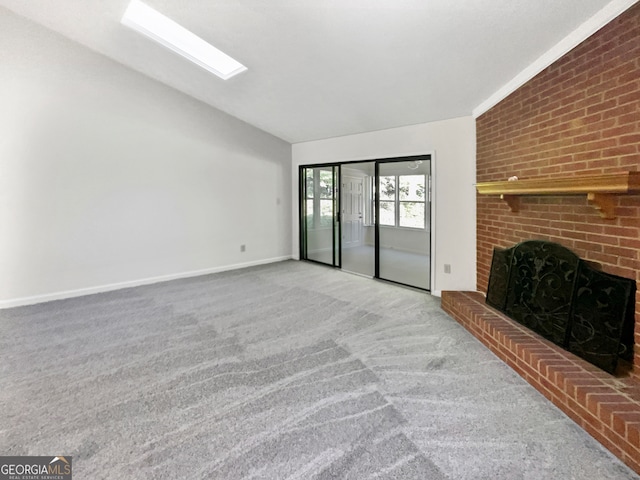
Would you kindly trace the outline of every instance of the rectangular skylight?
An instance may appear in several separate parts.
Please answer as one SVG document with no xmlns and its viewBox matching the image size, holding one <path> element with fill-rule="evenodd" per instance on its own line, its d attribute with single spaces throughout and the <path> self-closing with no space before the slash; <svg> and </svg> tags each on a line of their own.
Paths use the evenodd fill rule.
<svg viewBox="0 0 640 480">
<path fill-rule="evenodd" d="M 196 35 L 162 14 L 138 0 L 132 0 L 122 18 L 121 23 L 141 33 L 225 80 L 248 69 L 245 66 L 216 48 Z"/>
</svg>

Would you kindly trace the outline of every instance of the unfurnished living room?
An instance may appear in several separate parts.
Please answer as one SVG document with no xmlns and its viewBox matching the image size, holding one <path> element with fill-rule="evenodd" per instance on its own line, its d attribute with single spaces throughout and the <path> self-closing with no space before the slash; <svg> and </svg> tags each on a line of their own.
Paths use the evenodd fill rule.
<svg viewBox="0 0 640 480">
<path fill-rule="evenodd" d="M 639 0 L 189 0 L 0 0 L 0 478 L 207 479 L 640 480 L 640 17 Z"/>
</svg>

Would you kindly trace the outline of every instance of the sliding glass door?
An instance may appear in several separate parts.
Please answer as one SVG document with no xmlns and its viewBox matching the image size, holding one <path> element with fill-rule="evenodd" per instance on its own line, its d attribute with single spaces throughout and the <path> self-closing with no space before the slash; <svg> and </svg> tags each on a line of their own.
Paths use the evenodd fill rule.
<svg viewBox="0 0 640 480">
<path fill-rule="evenodd" d="M 301 170 L 302 177 L 304 181 L 302 186 L 301 197 L 303 201 L 302 208 L 302 236 L 303 258 L 309 260 L 334 266 L 339 266 L 339 229 L 337 201 L 337 186 L 338 166 L 322 166 L 320 167 L 306 167 Z"/>
<path fill-rule="evenodd" d="M 430 216 L 431 206 L 431 168 L 430 155 L 316 166 L 300 167 L 300 192 L 301 258 L 341 268 L 354 273 L 430 290 L 431 264 L 430 258 L 431 246 Z"/>
<path fill-rule="evenodd" d="M 430 162 L 425 160 L 379 162 L 378 167 L 378 230 L 377 243 L 378 262 L 377 277 L 383 279 L 429 290 L 430 284 Z"/>
<path fill-rule="evenodd" d="M 375 162 L 361 162 L 341 166 L 340 196 L 341 228 L 341 249 L 342 269 L 351 272 L 371 277 L 375 276 L 375 223 L 374 192 Z"/>
</svg>

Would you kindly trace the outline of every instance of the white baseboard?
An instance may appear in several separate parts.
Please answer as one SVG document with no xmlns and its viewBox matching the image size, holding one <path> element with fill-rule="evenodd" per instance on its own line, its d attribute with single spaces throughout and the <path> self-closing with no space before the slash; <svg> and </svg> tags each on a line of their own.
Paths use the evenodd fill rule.
<svg viewBox="0 0 640 480">
<path fill-rule="evenodd" d="M 105 292 L 169 281 L 178 279 L 194 277 L 255 266 L 284 261 L 292 258 L 290 255 L 237 264 L 215 267 L 199 270 L 146 278 L 91 287 L 18 298 L 0 301 L 0 309 L 4 309 L 42 303 L 57 300 L 71 298 Z"/>
</svg>

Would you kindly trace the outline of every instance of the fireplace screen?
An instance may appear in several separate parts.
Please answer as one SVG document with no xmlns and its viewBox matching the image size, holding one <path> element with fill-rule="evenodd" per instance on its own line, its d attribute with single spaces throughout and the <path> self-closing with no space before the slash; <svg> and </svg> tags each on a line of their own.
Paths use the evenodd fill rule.
<svg viewBox="0 0 640 480">
<path fill-rule="evenodd" d="M 606 371 L 614 373 L 619 357 L 631 360 L 633 344 L 635 281 L 596 270 L 565 247 L 555 243 L 535 240 L 520 243 L 509 249 L 494 249 L 486 302 L 520 323 L 567 350 L 583 358 Z"/>
</svg>

